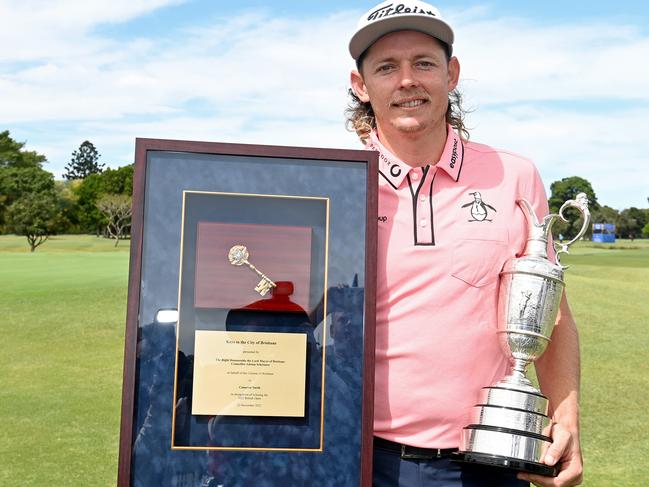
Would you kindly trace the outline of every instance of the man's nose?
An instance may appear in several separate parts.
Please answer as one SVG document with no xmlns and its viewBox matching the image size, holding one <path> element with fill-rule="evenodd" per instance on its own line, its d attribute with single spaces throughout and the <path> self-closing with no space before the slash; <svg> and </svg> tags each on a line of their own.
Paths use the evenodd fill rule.
<svg viewBox="0 0 649 487">
<path fill-rule="evenodd" d="M 413 69 L 410 65 L 406 65 L 401 67 L 401 88 L 410 88 L 415 87 L 419 84 L 417 80 L 416 75 Z"/>
</svg>

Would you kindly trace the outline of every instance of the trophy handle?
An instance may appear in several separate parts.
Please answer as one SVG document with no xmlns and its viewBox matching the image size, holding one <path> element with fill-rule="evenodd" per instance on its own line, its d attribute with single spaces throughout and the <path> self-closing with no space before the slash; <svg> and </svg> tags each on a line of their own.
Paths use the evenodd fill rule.
<svg viewBox="0 0 649 487">
<path fill-rule="evenodd" d="M 568 254 L 570 246 L 584 235 L 588 227 L 590 219 L 590 213 L 588 207 L 588 199 L 586 194 L 582 192 L 577 195 L 575 199 L 566 201 L 561 207 L 559 211 L 559 216 L 564 222 L 568 222 L 563 213 L 567 207 L 573 207 L 579 210 L 583 217 L 583 223 L 581 229 L 573 239 L 566 243 L 555 243 L 555 248 L 556 252 L 555 259 L 555 263 L 565 270 L 569 266 L 563 266 L 560 262 L 560 254 Z"/>
</svg>

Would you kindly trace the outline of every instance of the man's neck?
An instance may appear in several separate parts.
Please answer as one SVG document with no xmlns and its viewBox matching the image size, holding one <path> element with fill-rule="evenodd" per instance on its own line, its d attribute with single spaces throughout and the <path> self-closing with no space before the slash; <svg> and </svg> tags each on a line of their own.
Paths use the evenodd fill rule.
<svg viewBox="0 0 649 487">
<path fill-rule="evenodd" d="M 435 165 L 440 159 L 446 143 L 447 137 L 447 126 L 441 123 L 435 130 L 410 133 L 394 130 L 390 130 L 382 131 L 380 125 L 377 129 L 378 137 L 382 145 L 401 160 L 412 167 L 420 167 L 428 165 Z"/>
</svg>

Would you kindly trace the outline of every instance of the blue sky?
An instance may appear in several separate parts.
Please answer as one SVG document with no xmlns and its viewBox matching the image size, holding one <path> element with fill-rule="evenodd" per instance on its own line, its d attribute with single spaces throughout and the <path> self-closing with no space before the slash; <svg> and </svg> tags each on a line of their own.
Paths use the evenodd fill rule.
<svg viewBox="0 0 649 487">
<path fill-rule="evenodd" d="M 76 0 L 0 0 L 0 130 L 9 129 L 13 137 L 48 156 L 47 169 L 60 176 L 72 153 L 84 139 L 93 141 L 102 155 L 101 161 L 114 168 L 132 162 L 135 136 L 230 142 L 360 148 L 357 140 L 342 127 L 350 60 L 345 46 L 360 14 L 375 2 L 330 0 L 326 2 L 167 0 L 80 1 Z M 455 51 L 462 65 L 461 88 L 472 111 L 468 119 L 474 140 L 528 155 L 537 163 L 548 189 L 552 181 L 577 174 L 590 180 L 601 203 L 618 208 L 649 206 L 649 171 L 647 163 L 649 116 L 649 8 L 645 2 L 503 1 L 445 1 L 435 3 L 457 32 Z"/>
</svg>

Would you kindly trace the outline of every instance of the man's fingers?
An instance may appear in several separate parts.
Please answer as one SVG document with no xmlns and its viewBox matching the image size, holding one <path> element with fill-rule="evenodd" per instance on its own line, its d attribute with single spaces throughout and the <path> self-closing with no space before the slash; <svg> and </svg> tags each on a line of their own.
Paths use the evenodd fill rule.
<svg viewBox="0 0 649 487">
<path fill-rule="evenodd" d="M 572 463 L 568 464 L 564 463 L 562 465 L 562 469 L 557 477 L 549 477 L 531 474 L 519 474 L 518 478 L 522 480 L 530 482 L 535 485 L 541 487 L 558 487 L 575 486 L 580 484 L 582 480 L 582 470 L 580 465 Z"/>
<path fill-rule="evenodd" d="M 560 458 L 561 458 L 568 447 L 571 440 L 571 434 L 559 425 L 555 425 L 553 429 L 553 442 L 548 448 L 542 460 L 546 465 L 555 465 Z"/>
<path fill-rule="evenodd" d="M 582 464 L 581 457 L 578 446 L 578 441 L 573 438 L 569 431 L 559 425 L 555 425 L 552 432 L 553 442 L 547 450 L 541 461 L 547 465 L 554 465 L 560 462 L 560 471 L 557 477 L 549 477 L 525 473 L 518 474 L 519 479 L 527 481 L 539 487 L 563 487 L 579 485 L 582 480 Z"/>
<path fill-rule="evenodd" d="M 519 474 L 517 477 L 518 479 L 529 482 L 536 486 L 543 487 L 555 487 L 559 485 L 555 483 L 555 478 L 550 477 L 546 477 L 532 474 Z"/>
</svg>

